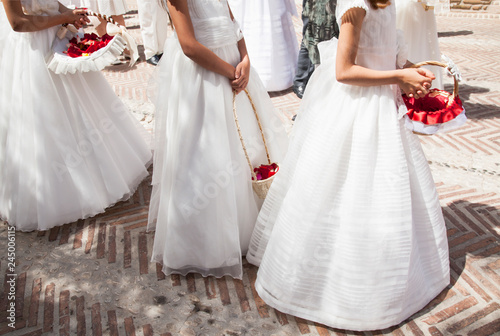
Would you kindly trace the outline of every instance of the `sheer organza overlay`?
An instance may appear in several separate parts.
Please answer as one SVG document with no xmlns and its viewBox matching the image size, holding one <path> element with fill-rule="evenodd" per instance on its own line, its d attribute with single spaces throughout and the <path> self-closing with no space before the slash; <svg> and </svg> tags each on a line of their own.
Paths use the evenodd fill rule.
<svg viewBox="0 0 500 336">
<path fill-rule="evenodd" d="M 439 47 L 437 28 L 436 23 L 435 8 L 424 9 L 427 3 L 432 6 L 439 5 L 439 1 L 396 0 L 395 4 L 397 9 L 397 28 L 403 31 L 405 39 L 408 45 L 408 58 L 411 62 L 416 63 L 426 61 L 441 61 L 441 55 Z M 443 90 L 443 69 L 436 66 L 424 66 L 434 73 L 436 78 L 432 84 L 432 88 Z M 442 11 L 447 10 L 442 6 L 438 6 Z"/>
<path fill-rule="evenodd" d="M 261 202 L 252 191 L 250 172 L 240 142 L 233 117 L 232 102 L 233 95 L 229 79 L 201 67 L 184 55 L 176 34 L 166 41 L 165 51 L 157 70 L 152 98 L 156 106 L 155 119 L 155 146 L 153 188 L 150 206 L 148 230 L 156 229 L 152 260 L 163 264 L 163 272 L 167 274 L 196 272 L 205 275 L 242 277 L 242 257 L 246 252 Z M 237 45 L 238 37 L 238 28 L 230 19 L 228 5 L 225 0 L 188 0 L 189 10 L 197 40 L 227 62 L 236 65 L 241 61 Z M 274 109 L 270 98 L 254 70 L 252 68 L 248 89 L 259 113 L 268 141 L 271 157 L 278 162 L 282 160 L 287 149 L 288 139 L 282 122 Z M 257 166 L 266 162 L 266 156 L 254 114 L 246 95 L 242 93 L 236 97 L 236 107 L 244 138 L 253 164 Z"/>
<path fill-rule="evenodd" d="M 422 308 L 449 284 L 449 273 L 446 231 L 436 189 L 426 160 L 417 137 L 404 127 L 404 119 L 399 118 L 396 100 L 399 91 L 388 85 L 368 87 L 351 86 L 335 82 L 336 40 L 324 44 L 320 50 L 322 62 L 309 81 L 293 132 L 289 151 L 261 209 L 251 241 L 247 261 L 260 266 L 255 286 L 262 299 L 277 310 L 338 328 L 352 330 L 382 329 L 401 322 Z M 337 10 L 337 21 L 349 8 L 358 7 L 366 10 L 357 59 L 358 64 L 374 69 L 385 70 L 395 69 L 398 50 L 394 6 L 373 11 L 364 0 L 339 0 Z"/>
<path fill-rule="evenodd" d="M 111 205 L 130 196 L 144 177 L 148 175 L 146 167 L 151 160 L 151 151 L 145 140 L 147 133 L 128 111 L 101 74 L 97 72 L 68 75 L 56 75 L 47 69 L 45 61 L 51 50 L 51 44 L 59 27 L 32 33 L 15 33 L 10 26 L 0 3 L 0 121 L 0 216 L 21 231 L 41 230 L 95 215 Z M 34 7 L 37 14 L 51 13 L 57 6 L 56 0 L 40 2 L 22 2 L 29 14 Z"/>
</svg>

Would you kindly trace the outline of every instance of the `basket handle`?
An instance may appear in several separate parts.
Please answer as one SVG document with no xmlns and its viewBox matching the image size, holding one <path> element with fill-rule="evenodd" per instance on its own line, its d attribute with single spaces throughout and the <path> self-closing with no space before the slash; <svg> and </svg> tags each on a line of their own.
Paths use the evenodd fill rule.
<svg viewBox="0 0 500 336">
<path fill-rule="evenodd" d="M 446 69 L 451 73 L 448 68 L 448 64 L 442 62 L 436 61 L 424 61 L 412 65 L 410 68 L 417 68 L 426 65 L 440 66 Z M 458 86 L 458 81 L 456 76 L 452 74 L 454 79 L 454 87 L 452 95 L 449 101 L 452 102 L 458 94 L 459 87 Z"/>
<path fill-rule="evenodd" d="M 109 16 L 102 14 L 98 13 L 88 10 L 86 14 L 89 16 L 94 16 L 103 19 L 107 22 L 115 25 L 119 27 L 123 27 L 115 21 L 111 16 Z"/>
<path fill-rule="evenodd" d="M 242 135 L 238 119 L 236 108 L 236 93 L 233 89 L 233 114 L 239 136 L 242 147 L 253 178 L 255 180 L 257 180 L 255 172 L 250 160 L 244 141 Z M 252 99 L 247 89 L 243 90 L 247 96 L 249 100 L 256 118 L 262 138 L 266 153 L 267 157 L 268 163 L 271 164 L 270 156 L 262 126 L 256 108 Z"/>
</svg>

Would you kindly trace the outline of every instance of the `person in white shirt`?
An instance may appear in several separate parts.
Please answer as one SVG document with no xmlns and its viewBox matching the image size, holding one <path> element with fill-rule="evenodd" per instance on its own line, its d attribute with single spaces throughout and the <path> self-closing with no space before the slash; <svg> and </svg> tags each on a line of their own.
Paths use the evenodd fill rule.
<svg viewBox="0 0 500 336">
<path fill-rule="evenodd" d="M 148 63 L 153 65 L 157 65 L 163 53 L 163 48 L 167 35 L 168 21 L 169 23 L 168 13 L 161 8 L 157 0 L 137 0 L 139 19 L 141 29 L 141 33 L 143 41 L 145 57 Z"/>
</svg>

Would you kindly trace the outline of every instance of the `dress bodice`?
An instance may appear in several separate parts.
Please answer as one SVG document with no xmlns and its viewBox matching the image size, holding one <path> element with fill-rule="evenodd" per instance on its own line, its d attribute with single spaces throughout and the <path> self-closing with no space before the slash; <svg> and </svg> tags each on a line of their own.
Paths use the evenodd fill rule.
<svg viewBox="0 0 500 336">
<path fill-rule="evenodd" d="M 398 42 L 396 30 L 396 23 L 395 6 L 392 4 L 383 9 L 373 9 L 367 0 L 339 0 L 336 11 L 336 18 L 340 27 L 342 17 L 348 9 L 355 7 L 363 8 L 366 12 L 362 27 L 358 50 L 356 63 L 367 68 L 379 70 L 390 70 L 395 68 L 398 49 Z"/>
<path fill-rule="evenodd" d="M 22 5 L 25 13 L 32 15 L 54 15 L 59 13 L 59 4 L 57 0 L 21 0 Z"/>
<path fill-rule="evenodd" d="M 238 39 L 235 25 L 231 19 L 227 0 L 188 0 L 189 12 L 197 40 L 204 45 L 211 49 L 228 45 L 235 44 Z"/>
</svg>

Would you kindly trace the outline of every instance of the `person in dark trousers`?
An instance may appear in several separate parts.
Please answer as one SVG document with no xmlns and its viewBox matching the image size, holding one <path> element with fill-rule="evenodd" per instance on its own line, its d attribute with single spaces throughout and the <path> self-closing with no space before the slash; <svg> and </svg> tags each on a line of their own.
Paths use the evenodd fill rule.
<svg viewBox="0 0 500 336">
<path fill-rule="evenodd" d="M 303 36 L 299 53 L 297 66 L 297 70 L 293 85 L 293 92 L 300 98 L 302 98 L 306 85 L 314 70 L 316 65 L 320 64 L 319 52 L 317 48 L 317 43 L 328 40 L 334 37 L 338 38 L 339 30 L 335 16 L 335 8 L 334 1 L 330 0 L 303 0 L 302 20 L 303 22 Z"/>
</svg>

